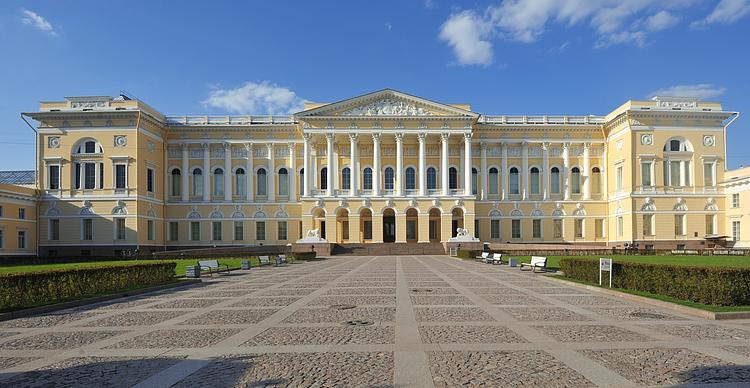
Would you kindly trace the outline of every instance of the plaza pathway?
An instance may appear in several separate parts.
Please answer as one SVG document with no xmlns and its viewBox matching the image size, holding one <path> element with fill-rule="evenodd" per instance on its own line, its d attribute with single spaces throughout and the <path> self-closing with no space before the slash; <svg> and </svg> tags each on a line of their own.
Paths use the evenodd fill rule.
<svg viewBox="0 0 750 388">
<path fill-rule="evenodd" d="M 750 385 L 750 321 L 708 321 L 602 295 L 546 279 L 544 275 L 439 256 L 402 256 L 398 257 L 337 257 L 329 260 L 258 269 L 207 279 L 198 286 L 154 293 L 48 315 L 0 322 L 0 386 L 177 387 L 212 386 L 350 386 L 400 387 L 507 386 L 648 386 L 694 384 Z"/>
</svg>

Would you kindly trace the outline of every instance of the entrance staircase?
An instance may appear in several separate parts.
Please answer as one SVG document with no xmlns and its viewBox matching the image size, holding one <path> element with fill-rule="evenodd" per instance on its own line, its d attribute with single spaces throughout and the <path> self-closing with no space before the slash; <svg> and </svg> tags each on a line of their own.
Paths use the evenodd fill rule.
<svg viewBox="0 0 750 388">
<path fill-rule="evenodd" d="M 359 243 L 357 244 L 335 244 L 331 254 L 336 255 L 371 256 L 404 255 L 445 255 L 446 253 L 442 243 L 375 243 L 363 244 Z"/>
</svg>

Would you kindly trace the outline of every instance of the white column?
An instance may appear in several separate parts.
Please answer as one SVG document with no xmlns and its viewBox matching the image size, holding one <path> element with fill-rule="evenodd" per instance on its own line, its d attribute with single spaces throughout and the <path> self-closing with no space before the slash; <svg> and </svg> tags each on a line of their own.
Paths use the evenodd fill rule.
<svg viewBox="0 0 750 388">
<path fill-rule="evenodd" d="M 204 164 L 203 173 L 203 199 L 207 202 L 211 200 L 211 177 L 210 154 L 210 146 L 207 142 L 202 144 L 203 150 L 203 166 Z"/>
<path fill-rule="evenodd" d="M 583 169 L 582 173 L 583 185 L 583 200 L 590 200 L 590 143 L 584 143 L 583 147 Z"/>
<path fill-rule="evenodd" d="M 358 180 L 358 172 L 357 163 L 358 157 L 357 153 L 358 149 L 358 134 L 354 133 L 349 133 L 350 141 L 350 162 L 349 166 L 350 170 L 350 189 L 349 196 L 357 196 Z"/>
<path fill-rule="evenodd" d="M 274 160 L 275 154 L 274 143 L 268 143 L 267 146 L 268 161 L 267 182 L 267 202 L 275 202 L 275 194 L 276 190 L 275 185 L 275 167 Z"/>
<path fill-rule="evenodd" d="M 529 178 L 530 174 L 529 174 L 528 151 L 528 142 L 524 141 L 522 144 L 522 166 L 523 172 L 520 174 L 523 180 L 523 191 L 522 196 L 523 200 L 527 200 L 529 197 Z"/>
<path fill-rule="evenodd" d="M 225 188 L 224 193 L 224 202 L 231 202 L 233 198 L 232 181 L 232 165 L 231 158 L 232 148 L 230 143 L 223 143 L 224 151 L 224 171 L 224 184 Z"/>
<path fill-rule="evenodd" d="M 372 195 L 376 197 L 380 196 L 381 174 L 380 157 L 381 159 L 380 150 L 380 133 L 372 133 L 373 143 L 373 163 L 372 180 L 373 178 L 372 187 Z"/>
<path fill-rule="evenodd" d="M 602 191 L 603 195 L 602 199 L 608 198 L 608 181 L 607 176 L 608 167 L 607 169 L 608 163 L 608 157 L 607 146 L 606 142 L 603 146 L 603 158 L 602 169 L 601 167 L 600 172 L 602 179 Z M 655 182 L 651 181 L 653 185 L 656 185 Z"/>
<path fill-rule="evenodd" d="M 304 142 L 303 157 L 304 179 L 303 192 L 303 196 L 307 197 L 310 196 L 311 191 L 311 187 L 312 177 L 315 175 L 311 169 L 310 157 L 311 158 L 310 142 L 312 135 L 306 132 L 303 136 Z"/>
<path fill-rule="evenodd" d="M 425 142 L 426 138 L 426 133 L 418 133 L 419 155 L 419 195 L 423 197 L 428 195 L 427 194 L 426 165 L 426 146 Z"/>
<path fill-rule="evenodd" d="M 255 177 L 253 162 L 253 143 L 246 143 L 245 146 L 247 154 L 246 165 L 246 196 L 248 202 L 253 202 L 254 190 L 253 181 Z"/>
<path fill-rule="evenodd" d="M 542 143 L 543 157 L 543 182 L 542 180 L 543 196 L 544 200 L 549 200 L 549 178 L 550 174 L 549 157 L 549 151 L 550 143 Z"/>
<path fill-rule="evenodd" d="M 569 200 L 571 195 L 570 190 L 570 180 L 569 175 L 570 171 L 569 150 L 569 143 L 564 143 L 563 146 L 562 157 L 563 155 L 563 185 L 564 199 Z"/>
<path fill-rule="evenodd" d="M 473 195 L 472 186 L 472 148 L 471 141 L 472 133 L 464 133 L 464 186 L 464 191 L 467 196 Z M 473 230 L 473 224 L 472 227 Z"/>
<path fill-rule="evenodd" d="M 188 202 L 190 197 L 189 182 L 190 173 L 189 168 L 189 147 L 187 143 L 182 143 L 181 146 L 182 157 L 181 176 L 181 202 Z"/>
<path fill-rule="evenodd" d="M 396 149 L 396 179 L 395 192 L 397 197 L 400 197 L 404 195 L 403 172 L 403 133 L 395 133 Z"/>
<path fill-rule="evenodd" d="M 296 149 L 295 143 L 288 143 L 289 153 L 289 175 L 288 173 L 289 181 L 289 191 L 288 202 L 296 202 L 297 200 L 296 187 L 297 183 L 296 162 L 296 157 L 295 153 Z"/>
<path fill-rule="evenodd" d="M 441 192 L 443 196 L 449 196 L 449 143 L 448 141 L 449 137 L 449 133 L 441 133 Z"/>
<path fill-rule="evenodd" d="M 327 178 L 326 182 L 327 188 L 327 196 L 329 197 L 333 196 L 334 192 L 333 183 L 333 177 L 335 173 L 333 161 L 334 155 L 333 145 L 334 135 L 333 133 L 326 133 L 327 147 L 326 155 L 327 161 Z"/>
<path fill-rule="evenodd" d="M 481 199 L 485 201 L 488 197 L 488 182 L 487 159 L 487 145 L 485 142 L 481 142 L 480 146 L 481 150 L 481 162 L 480 166 L 481 170 L 480 172 L 481 176 Z"/>
<path fill-rule="evenodd" d="M 502 200 L 508 200 L 509 198 L 508 193 L 509 195 L 508 183 L 509 185 L 508 166 L 508 144 L 504 142 L 501 144 L 502 150 L 502 157 L 501 166 L 502 172 L 501 170 L 502 176 Z"/>
</svg>

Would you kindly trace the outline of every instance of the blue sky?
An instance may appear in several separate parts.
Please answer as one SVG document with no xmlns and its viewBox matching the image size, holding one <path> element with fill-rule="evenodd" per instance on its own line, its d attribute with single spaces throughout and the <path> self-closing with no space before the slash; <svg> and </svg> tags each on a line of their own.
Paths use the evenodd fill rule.
<svg viewBox="0 0 750 388">
<path fill-rule="evenodd" d="M 100 1 L 5 1 L 0 6 L 0 170 L 33 168 L 33 134 L 19 118 L 19 112 L 35 110 L 41 100 L 59 100 L 70 95 L 115 95 L 123 89 L 167 114 L 285 113 L 296 110 L 303 101 L 330 102 L 388 87 L 446 103 L 470 103 L 475 111 L 487 114 L 605 114 L 629 99 L 647 98 L 656 93 L 691 95 L 723 102 L 725 109 L 750 112 L 750 0 L 511 0 L 447 2 L 437 0 L 327 1 L 208 2 L 136 1 L 123 4 Z M 741 145 L 750 140 L 750 116 L 740 118 L 729 130 L 729 166 L 750 165 L 750 149 Z"/>
</svg>

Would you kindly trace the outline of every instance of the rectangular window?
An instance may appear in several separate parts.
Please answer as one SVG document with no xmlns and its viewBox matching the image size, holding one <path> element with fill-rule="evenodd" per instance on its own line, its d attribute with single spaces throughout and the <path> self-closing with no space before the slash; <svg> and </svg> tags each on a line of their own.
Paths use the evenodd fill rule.
<svg viewBox="0 0 750 388">
<path fill-rule="evenodd" d="M 499 239 L 501 238 L 500 233 L 500 220 L 498 219 L 494 219 L 490 221 L 491 229 L 491 239 Z"/>
<path fill-rule="evenodd" d="M 3 230 L 0 230 L 0 248 L 3 248 L 3 243 L 4 241 L 3 236 L 4 238 L 3 231 Z"/>
<path fill-rule="evenodd" d="M 553 222 L 553 236 L 555 239 L 559 239 L 563 238 L 563 219 L 554 219 Z"/>
<path fill-rule="evenodd" d="M 681 214 L 677 214 L 676 216 L 675 214 L 675 235 L 676 235 L 680 236 L 685 235 L 685 215 Z"/>
<path fill-rule="evenodd" d="M 155 172 L 153 169 L 149 168 L 147 170 L 147 191 L 152 194 L 155 190 L 155 185 L 154 187 L 155 181 Z"/>
<path fill-rule="evenodd" d="M 715 186 L 714 173 L 714 163 L 704 163 L 703 168 L 704 166 L 704 186 L 708 187 L 712 187 Z"/>
<path fill-rule="evenodd" d="M 740 233 L 741 233 L 740 225 L 740 221 L 732 221 L 732 237 L 734 241 L 739 241 L 741 237 Z"/>
<path fill-rule="evenodd" d="M 50 219 L 49 222 L 49 228 L 48 226 L 49 232 L 49 240 L 54 241 L 58 241 L 59 239 L 59 219 Z"/>
<path fill-rule="evenodd" d="M 88 241 L 93 240 L 93 220 L 91 219 L 83 219 L 82 222 L 82 232 L 81 234 L 82 240 Z"/>
<path fill-rule="evenodd" d="M 579 218 L 574 220 L 574 227 L 575 237 L 578 238 L 583 238 L 584 234 L 584 220 Z"/>
<path fill-rule="evenodd" d="M 125 240 L 126 238 L 126 223 L 124 218 L 117 218 L 116 220 L 115 218 L 116 226 L 116 240 Z"/>
<path fill-rule="evenodd" d="M 3 217 L 4 215 L 3 208 L 4 207 L 0 205 L 0 217 Z"/>
<path fill-rule="evenodd" d="M 654 215 L 652 214 L 644 214 L 643 217 L 643 235 L 646 236 L 653 236 L 654 234 L 654 225 L 653 221 L 654 219 Z"/>
<path fill-rule="evenodd" d="M 147 232 L 148 240 L 153 242 L 156 238 L 155 237 L 155 224 L 154 220 L 147 220 Z"/>
<path fill-rule="evenodd" d="M 277 230 L 278 240 L 287 240 L 288 238 L 288 227 L 287 221 L 278 221 L 277 226 Z M 346 237 L 348 240 L 348 235 Z"/>
<path fill-rule="evenodd" d="M 22 220 L 26 218 L 25 215 L 26 215 L 25 210 L 25 208 L 19 208 L 18 211 L 18 219 Z"/>
<path fill-rule="evenodd" d="M 52 190 L 56 190 L 60 189 L 60 165 L 51 165 L 48 169 L 48 189 Z"/>
<path fill-rule="evenodd" d="M 603 238 L 604 236 L 604 219 L 595 219 L 595 236 L 598 238 Z"/>
<path fill-rule="evenodd" d="M 367 240 L 371 240 L 372 238 L 372 221 L 366 220 L 367 221 L 363 221 L 363 239 Z"/>
<path fill-rule="evenodd" d="M 620 165 L 616 167 L 616 191 L 619 192 L 623 190 L 624 181 L 623 168 L 623 167 L 624 166 Z"/>
<path fill-rule="evenodd" d="M 480 238 L 480 221 L 475 219 L 474 226 L 474 237 L 476 238 Z"/>
<path fill-rule="evenodd" d="M 126 181 L 126 165 L 120 164 L 119 164 L 115 166 L 115 189 L 125 189 L 127 184 Z"/>
<path fill-rule="evenodd" d="M 26 249 L 26 232 L 24 231 L 18 231 L 18 249 Z"/>
<path fill-rule="evenodd" d="M 618 216 L 616 220 L 617 221 L 616 226 L 616 232 L 618 237 L 623 237 L 624 233 L 624 217 L 622 216 Z"/>
<path fill-rule="evenodd" d="M 349 222 L 347 221 L 342 221 L 341 224 L 342 239 L 344 240 L 348 240 L 349 238 Z M 409 221 L 407 221 L 407 233 L 408 235 L 408 231 L 409 225 L 408 226 Z"/>
<path fill-rule="evenodd" d="M 532 226 L 533 238 L 537 239 L 542 238 L 542 220 L 540 219 L 533 219 L 532 222 Z"/>
<path fill-rule="evenodd" d="M 84 189 L 90 190 L 95 189 L 96 177 L 96 163 L 84 163 Z"/>
<path fill-rule="evenodd" d="M 706 235 L 712 235 L 716 234 L 715 225 L 716 215 L 706 215 L 705 219 L 706 225 Z"/>
<path fill-rule="evenodd" d="M 98 188 L 101 189 L 104 187 L 104 163 L 99 163 L 99 172 L 98 176 L 99 180 L 98 184 Z"/>
<path fill-rule="evenodd" d="M 739 193 L 733 193 L 732 196 L 732 200 L 731 204 L 732 208 L 739 208 L 740 204 L 740 197 Z"/>
<path fill-rule="evenodd" d="M 641 186 L 646 187 L 650 187 L 653 185 L 652 176 L 651 171 L 652 173 L 652 162 L 641 162 Z"/>
<path fill-rule="evenodd" d="M 681 186 L 680 179 L 680 167 L 681 161 L 671 161 L 669 164 L 669 172 L 670 176 L 669 185 L 673 187 L 677 187 Z"/>
<path fill-rule="evenodd" d="M 221 241 L 222 239 L 222 225 L 221 221 L 216 221 L 212 222 L 212 240 L 215 241 Z"/>
<path fill-rule="evenodd" d="M 79 163 L 75 163 L 75 167 L 74 184 L 75 189 L 80 189 L 81 179 L 81 164 Z"/>
<path fill-rule="evenodd" d="M 178 241 L 179 239 L 179 223 L 177 222 L 170 222 L 169 225 L 169 240 L 172 241 Z"/>
<path fill-rule="evenodd" d="M 511 228 L 511 238 L 516 239 L 520 239 L 521 237 L 521 220 L 519 219 L 514 219 L 510 222 L 512 223 Z"/>
<path fill-rule="evenodd" d="M 194 221 L 190 223 L 190 240 L 193 241 L 199 241 L 201 238 L 200 222 L 196 221 Z"/>
<path fill-rule="evenodd" d="M 239 241 L 244 240 L 244 222 L 242 221 L 235 221 L 234 224 L 234 236 L 233 236 L 235 241 Z"/>
<path fill-rule="evenodd" d="M 417 238 L 416 234 L 417 232 L 417 227 L 416 223 L 418 223 L 414 220 L 407 220 L 406 223 L 406 239 L 409 240 L 416 240 Z M 346 229 L 344 229 L 344 233 L 347 234 Z"/>
<path fill-rule="evenodd" d="M 263 221 L 257 221 L 256 224 L 256 240 L 262 241 L 266 239 L 266 235 L 265 222 Z"/>
</svg>

